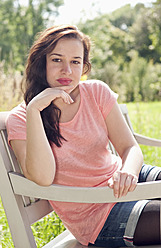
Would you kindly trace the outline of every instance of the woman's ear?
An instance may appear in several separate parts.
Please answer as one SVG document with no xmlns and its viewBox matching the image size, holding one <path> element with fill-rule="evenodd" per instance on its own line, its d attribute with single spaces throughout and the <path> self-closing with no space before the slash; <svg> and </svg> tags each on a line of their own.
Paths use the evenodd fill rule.
<svg viewBox="0 0 161 248">
<path fill-rule="evenodd" d="M 85 75 L 89 74 L 89 73 L 91 70 L 91 63 L 89 62 L 83 64 L 82 76 Z"/>
</svg>

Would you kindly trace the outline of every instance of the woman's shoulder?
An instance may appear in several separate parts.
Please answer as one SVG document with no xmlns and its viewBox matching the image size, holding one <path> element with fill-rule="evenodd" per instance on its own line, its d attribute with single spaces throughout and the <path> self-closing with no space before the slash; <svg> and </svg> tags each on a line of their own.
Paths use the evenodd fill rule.
<svg viewBox="0 0 161 248">
<path fill-rule="evenodd" d="M 17 139 L 25 140 L 26 138 L 26 106 L 24 102 L 22 102 L 22 103 L 18 105 L 10 111 L 10 112 L 6 120 L 6 125 L 8 136 L 8 142 L 10 142 L 10 140 Z"/>
<path fill-rule="evenodd" d="M 12 121 L 18 118 L 19 119 L 23 120 L 21 121 L 26 121 L 26 105 L 24 101 L 22 102 L 11 110 L 7 118 L 7 122 Z"/>
<path fill-rule="evenodd" d="M 105 88 L 107 84 L 100 80 L 94 79 L 88 79 L 90 80 L 81 81 L 80 84 L 81 85 L 84 87 L 94 87 L 105 86 Z M 108 85 L 107 87 L 109 87 Z"/>
<path fill-rule="evenodd" d="M 100 94 L 102 92 L 107 93 L 105 94 L 110 93 L 108 94 L 114 93 L 106 83 L 100 80 L 92 79 L 91 80 L 81 81 L 80 83 L 80 87 L 83 91 L 84 90 L 88 91 L 95 95 L 96 94 Z"/>
</svg>

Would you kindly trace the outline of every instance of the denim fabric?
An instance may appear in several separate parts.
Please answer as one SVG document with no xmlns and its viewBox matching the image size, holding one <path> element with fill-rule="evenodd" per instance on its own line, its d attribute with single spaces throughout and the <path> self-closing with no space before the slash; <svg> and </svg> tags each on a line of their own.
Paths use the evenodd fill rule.
<svg viewBox="0 0 161 248">
<path fill-rule="evenodd" d="M 118 203 L 114 206 L 109 215 L 101 231 L 96 240 L 94 245 L 96 246 L 107 247 L 125 247 L 126 245 L 123 238 L 125 231 L 126 225 L 128 221 L 129 216 L 136 202 L 127 202 L 125 203 Z"/>
<path fill-rule="evenodd" d="M 137 222 L 142 211 L 144 207 L 147 203 L 149 201 L 144 200 L 142 201 L 137 201 L 118 203 L 114 206 L 109 215 L 106 221 L 93 246 L 110 247 L 121 247 L 134 246 L 133 243 L 133 237 L 137 223 Z M 147 165 L 143 165 L 139 176 L 138 182 L 143 182 L 148 181 L 151 179 L 155 180 L 158 175 L 161 171 L 161 168 L 153 166 Z M 131 220 L 135 220 L 136 221 L 131 221 Z"/>
<path fill-rule="evenodd" d="M 159 167 L 148 165 L 143 164 L 142 168 L 140 172 L 138 182 L 153 181 L 155 181 L 158 175 L 161 170 L 161 168 Z"/>
</svg>

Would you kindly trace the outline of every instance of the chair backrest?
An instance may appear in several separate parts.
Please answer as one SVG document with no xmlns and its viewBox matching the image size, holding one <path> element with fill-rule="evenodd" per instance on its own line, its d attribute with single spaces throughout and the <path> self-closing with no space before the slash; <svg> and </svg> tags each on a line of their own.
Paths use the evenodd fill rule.
<svg viewBox="0 0 161 248">
<path fill-rule="evenodd" d="M 14 194 L 11 186 L 9 176 L 8 178 L 8 173 L 12 171 L 20 173 L 20 168 L 14 154 L 7 141 L 7 135 L 5 123 L 6 117 L 7 119 L 8 112 L 0 112 L 0 194 L 2 202 L 7 218 L 14 244 L 16 244 L 16 247 L 35 248 L 37 247 L 30 226 L 33 223 L 43 217 L 49 213 L 53 210 L 47 200 L 43 200 L 33 199 L 26 197 Z"/>
<path fill-rule="evenodd" d="M 133 134 L 134 134 L 134 132 L 131 121 L 130 120 L 128 113 L 128 110 L 126 104 L 120 104 L 119 106 L 122 113 L 127 123 Z"/>
</svg>

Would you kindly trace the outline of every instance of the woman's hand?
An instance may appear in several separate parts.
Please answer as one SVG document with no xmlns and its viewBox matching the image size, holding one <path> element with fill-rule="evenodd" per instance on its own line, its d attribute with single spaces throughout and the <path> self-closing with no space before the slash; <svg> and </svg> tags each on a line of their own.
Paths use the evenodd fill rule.
<svg viewBox="0 0 161 248">
<path fill-rule="evenodd" d="M 126 196 L 128 192 L 133 192 L 136 187 L 138 181 L 138 177 L 137 176 L 130 173 L 123 171 L 119 170 L 115 172 L 112 178 L 110 178 L 108 182 L 108 186 L 114 191 L 114 196 L 117 198 L 124 196 Z"/>
<path fill-rule="evenodd" d="M 67 92 L 70 92 L 72 90 L 73 86 L 67 85 L 69 86 L 63 86 L 51 88 L 48 88 L 43 91 L 33 98 L 28 105 L 28 108 L 31 107 L 36 109 L 40 111 L 41 111 L 50 105 L 51 102 L 58 98 L 62 98 L 62 99 L 65 103 L 69 104 L 73 103 L 73 99 L 71 97 Z"/>
</svg>

